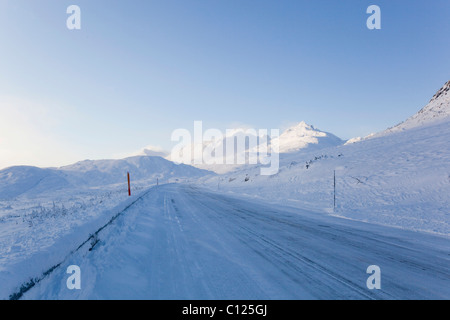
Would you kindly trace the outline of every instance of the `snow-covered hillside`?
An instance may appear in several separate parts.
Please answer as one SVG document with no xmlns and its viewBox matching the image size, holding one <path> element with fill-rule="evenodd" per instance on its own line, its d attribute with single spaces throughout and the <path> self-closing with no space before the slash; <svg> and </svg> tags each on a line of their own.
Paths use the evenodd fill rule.
<svg viewBox="0 0 450 320">
<path fill-rule="evenodd" d="M 222 192 L 231 192 L 281 203 L 287 203 L 302 208 L 331 213 L 348 218 L 416 230 L 450 234 L 450 157 L 450 121 L 436 125 L 418 128 L 393 135 L 371 139 L 353 144 L 314 151 L 302 151 L 288 155 L 281 155 L 279 174 L 272 176 L 261 176 L 257 167 L 247 168 L 212 178 L 205 178 L 205 184 Z M 336 209 L 334 212 L 333 189 L 334 170 L 336 173 Z"/>
<path fill-rule="evenodd" d="M 129 172 L 134 183 L 143 184 L 156 184 L 157 178 L 161 182 L 166 182 L 170 180 L 174 182 L 194 178 L 201 177 L 213 173 L 195 168 L 184 164 L 177 165 L 161 157 L 139 156 L 118 160 L 87 160 L 59 168 L 42 168 L 20 166 L 8 168 L 0 171 L 0 200 L 8 200 L 22 195 L 31 196 L 35 196 L 42 193 L 51 192 L 68 188 L 79 189 L 98 187 L 103 187 L 109 185 L 117 184 L 125 185 L 127 172 Z"/>
<path fill-rule="evenodd" d="M 69 187 L 70 183 L 61 173 L 54 169 L 44 169 L 35 167 L 23 166 L 18 166 L 16 167 L 11 167 L 0 171 L 0 200 L 9 200 L 23 194 L 37 194 L 46 191 Z"/>
<path fill-rule="evenodd" d="M 397 132 L 430 124 L 442 121 L 448 120 L 450 117 L 450 81 L 448 81 L 442 88 L 438 90 L 427 105 L 417 113 L 403 122 L 391 128 L 387 129 L 385 133 L 390 133 Z"/>
<path fill-rule="evenodd" d="M 450 123 L 449 82 L 438 92 L 424 109 L 398 126 L 366 139 L 356 139 L 344 145 L 339 144 L 339 140 L 331 139 L 331 145 L 338 145 L 319 149 L 309 148 L 287 154 L 280 154 L 280 172 L 273 176 L 260 176 L 259 166 L 245 167 L 218 177 L 205 177 L 202 182 L 212 188 L 219 189 L 223 192 L 232 192 L 281 203 L 288 203 L 303 208 L 330 213 L 347 218 L 394 226 L 407 229 L 450 234 Z M 283 135 L 289 137 L 287 146 L 301 146 L 305 141 L 299 132 L 308 131 L 308 125 L 300 124 L 297 130 L 287 131 Z M 334 208 L 334 172 L 336 172 L 336 208 Z"/>
<path fill-rule="evenodd" d="M 353 138 L 347 141 L 346 144 L 349 144 L 387 135 L 407 130 L 449 121 L 450 117 L 450 81 L 447 81 L 441 89 L 439 89 L 426 106 L 409 118 L 393 127 L 387 129 L 377 133 L 373 133 L 363 138 L 359 137 Z"/>
</svg>

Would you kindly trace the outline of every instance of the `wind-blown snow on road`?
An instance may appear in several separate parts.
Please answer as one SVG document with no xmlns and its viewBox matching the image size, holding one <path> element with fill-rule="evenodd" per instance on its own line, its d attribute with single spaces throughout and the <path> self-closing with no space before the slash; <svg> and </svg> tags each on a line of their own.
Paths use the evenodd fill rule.
<svg viewBox="0 0 450 320">
<path fill-rule="evenodd" d="M 114 222 L 99 233 L 99 241 L 90 252 L 88 244 L 68 257 L 61 265 L 24 295 L 24 299 L 417 299 L 450 299 L 450 242 L 448 237 L 409 231 L 343 219 L 288 207 L 264 204 L 257 201 L 214 193 L 188 185 L 169 184 L 153 188 L 118 217 Z M 69 265 L 78 265 L 81 269 L 81 290 L 69 290 L 65 284 L 69 275 L 65 272 Z M 365 284 L 369 275 L 366 271 L 369 265 L 378 265 L 381 269 L 381 290 L 369 290 Z"/>
</svg>

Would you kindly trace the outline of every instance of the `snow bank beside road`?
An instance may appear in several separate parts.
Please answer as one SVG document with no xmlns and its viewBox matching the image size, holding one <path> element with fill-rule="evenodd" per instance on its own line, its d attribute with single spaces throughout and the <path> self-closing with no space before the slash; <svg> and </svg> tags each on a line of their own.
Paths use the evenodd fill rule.
<svg viewBox="0 0 450 320">
<path fill-rule="evenodd" d="M 65 260 L 67 256 L 75 250 L 93 234 L 107 223 L 116 215 L 122 211 L 148 191 L 144 191 L 139 194 L 131 197 L 121 196 L 116 196 L 114 201 L 102 201 L 103 205 L 96 207 L 90 208 L 90 215 L 82 217 L 80 213 L 69 216 L 61 216 L 44 221 L 39 225 L 30 227 L 22 225 L 23 231 L 19 225 L 12 233 L 4 233 L 0 238 L 0 249 L 2 253 L 0 263 L 0 299 L 9 299 L 11 294 L 20 292 L 20 286 L 35 281 L 51 268 Z"/>
</svg>

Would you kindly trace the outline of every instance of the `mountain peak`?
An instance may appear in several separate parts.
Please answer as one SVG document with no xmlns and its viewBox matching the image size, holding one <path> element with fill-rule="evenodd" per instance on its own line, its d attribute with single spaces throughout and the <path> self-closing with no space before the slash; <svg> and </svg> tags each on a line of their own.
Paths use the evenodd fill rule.
<svg viewBox="0 0 450 320">
<path fill-rule="evenodd" d="M 308 124 L 304 121 L 301 122 L 289 128 L 282 133 L 278 139 L 279 141 L 279 149 L 281 153 L 290 153 L 298 151 L 307 148 L 311 146 L 321 147 L 323 146 L 338 145 L 343 143 L 341 139 L 332 134 L 318 130 L 313 126 Z"/>
<path fill-rule="evenodd" d="M 306 134 L 315 132 L 316 130 L 314 127 L 314 126 L 308 124 L 304 121 L 302 121 L 298 123 L 297 124 L 290 127 L 286 130 L 285 130 L 283 134 L 291 133 L 294 132 L 302 134 Z"/>
<path fill-rule="evenodd" d="M 430 101 L 430 103 L 436 100 L 437 100 L 442 97 L 446 97 L 447 99 L 448 100 L 450 96 L 449 94 L 450 88 L 450 80 L 448 81 L 447 81 L 441 89 L 434 95 Z"/>
</svg>

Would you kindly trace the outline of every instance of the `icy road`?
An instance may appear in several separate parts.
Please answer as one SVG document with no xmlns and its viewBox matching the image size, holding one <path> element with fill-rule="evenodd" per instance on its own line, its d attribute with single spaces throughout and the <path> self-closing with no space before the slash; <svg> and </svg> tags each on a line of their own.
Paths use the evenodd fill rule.
<svg viewBox="0 0 450 320">
<path fill-rule="evenodd" d="M 447 237 L 408 231 L 337 218 L 318 213 L 304 212 L 294 209 L 211 192 L 186 185 L 164 185 L 151 189 L 99 233 L 99 241 L 92 249 L 90 242 L 72 254 L 45 278 L 23 295 L 23 299 L 321 299 L 450 299 L 450 241 Z M 69 276 L 66 271 L 69 265 L 78 265 L 81 271 L 81 290 L 68 290 L 66 283 Z M 370 265 L 379 265 L 381 272 L 381 289 L 368 290 L 366 283 L 369 276 L 366 272 Z"/>
</svg>

